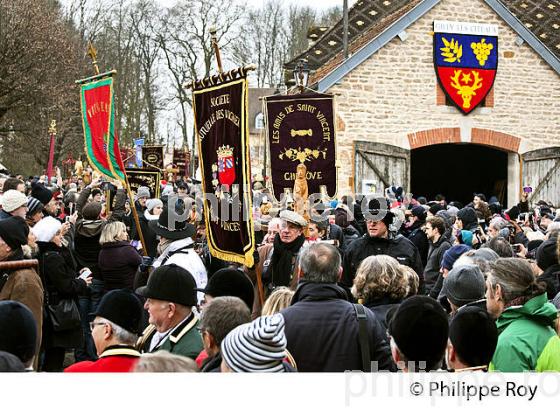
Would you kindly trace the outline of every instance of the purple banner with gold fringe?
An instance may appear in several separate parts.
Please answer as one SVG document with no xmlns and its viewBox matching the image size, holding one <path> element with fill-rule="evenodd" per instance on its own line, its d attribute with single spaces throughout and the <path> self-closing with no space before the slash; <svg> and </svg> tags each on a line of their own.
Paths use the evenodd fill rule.
<svg viewBox="0 0 560 410">
<path fill-rule="evenodd" d="M 248 86 L 246 76 L 236 79 L 193 91 L 195 126 L 198 145 L 204 197 L 204 216 L 209 249 L 212 255 L 226 261 L 241 263 L 249 266 L 253 266 L 254 236 L 251 206 L 249 140 L 247 111 Z"/>
<path fill-rule="evenodd" d="M 271 176 L 274 197 L 279 201 L 286 188 L 292 189 L 297 175 L 296 168 L 301 164 L 306 165 L 306 175 L 309 195 L 321 192 L 320 187 L 324 184 L 328 196 L 332 198 L 337 195 L 336 143 L 335 134 L 334 109 L 334 100 L 332 95 L 319 93 L 310 94 L 282 95 L 265 97 L 266 103 L 267 133 L 270 156 Z"/>
</svg>

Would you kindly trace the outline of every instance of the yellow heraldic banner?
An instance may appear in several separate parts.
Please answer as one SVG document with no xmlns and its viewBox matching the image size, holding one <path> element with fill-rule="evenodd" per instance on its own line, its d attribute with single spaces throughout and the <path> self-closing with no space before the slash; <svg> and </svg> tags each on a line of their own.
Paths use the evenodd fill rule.
<svg viewBox="0 0 560 410">
<path fill-rule="evenodd" d="M 254 262 L 253 255 L 255 247 L 252 213 L 250 174 L 249 139 L 247 111 L 248 103 L 248 80 L 244 77 L 199 89 L 193 91 L 195 126 L 198 143 L 202 184 L 204 195 L 204 217 L 209 249 L 212 255 L 223 260 L 253 266 Z"/>
</svg>

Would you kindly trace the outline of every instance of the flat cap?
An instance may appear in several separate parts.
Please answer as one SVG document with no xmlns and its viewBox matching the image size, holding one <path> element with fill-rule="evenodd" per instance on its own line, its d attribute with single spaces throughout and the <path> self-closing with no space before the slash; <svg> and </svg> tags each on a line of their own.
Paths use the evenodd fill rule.
<svg viewBox="0 0 560 410">
<path fill-rule="evenodd" d="M 307 221 L 299 214 L 293 211 L 288 210 L 284 210 L 280 212 L 280 218 L 288 222 L 292 223 L 301 227 L 306 227 L 307 225 Z"/>
</svg>

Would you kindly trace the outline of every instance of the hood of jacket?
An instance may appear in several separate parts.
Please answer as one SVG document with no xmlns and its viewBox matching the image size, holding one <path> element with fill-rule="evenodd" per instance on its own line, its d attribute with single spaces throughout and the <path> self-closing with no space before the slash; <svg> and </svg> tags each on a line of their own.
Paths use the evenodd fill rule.
<svg viewBox="0 0 560 410">
<path fill-rule="evenodd" d="M 515 321 L 524 319 L 533 321 L 545 326 L 554 326 L 554 321 L 557 317 L 558 312 L 555 306 L 548 302 L 546 293 L 544 293 L 531 299 L 521 306 L 513 306 L 504 310 L 498 319 L 496 323 L 499 332 L 501 332 Z"/>
<path fill-rule="evenodd" d="M 96 220 L 91 220 L 79 219 L 76 224 L 76 234 L 86 237 L 92 237 L 100 235 L 102 230 L 104 226 L 104 221 L 100 219 Z"/>
<path fill-rule="evenodd" d="M 348 300 L 347 294 L 343 288 L 333 283 L 320 283 L 301 281 L 300 282 L 292 299 L 291 306 L 300 301 L 316 301 L 334 299 Z"/>
</svg>

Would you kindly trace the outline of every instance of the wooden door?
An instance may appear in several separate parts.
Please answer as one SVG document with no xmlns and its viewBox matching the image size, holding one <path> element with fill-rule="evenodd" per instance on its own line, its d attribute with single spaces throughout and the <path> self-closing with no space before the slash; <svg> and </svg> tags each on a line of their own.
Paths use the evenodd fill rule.
<svg viewBox="0 0 560 410">
<path fill-rule="evenodd" d="M 560 147 L 551 147 L 528 152 L 522 155 L 523 166 L 522 173 L 523 186 L 532 186 L 533 192 L 530 198 L 533 204 L 541 200 L 545 200 L 551 202 L 556 207 L 560 206 Z"/>
<path fill-rule="evenodd" d="M 386 188 L 393 185 L 402 187 L 408 193 L 410 189 L 410 151 L 402 148 L 387 144 L 381 143 L 361 141 L 355 141 L 354 146 L 354 188 L 356 193 L 383 193 Z"/>
</svg>

